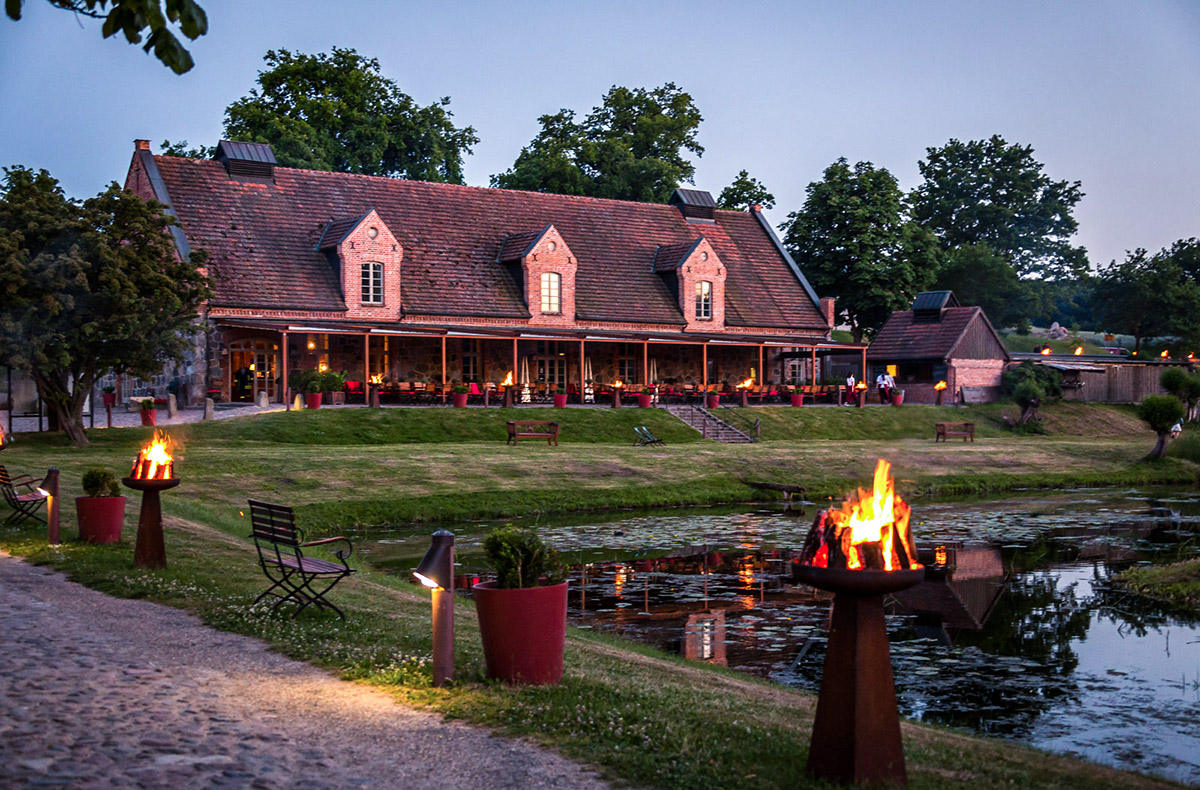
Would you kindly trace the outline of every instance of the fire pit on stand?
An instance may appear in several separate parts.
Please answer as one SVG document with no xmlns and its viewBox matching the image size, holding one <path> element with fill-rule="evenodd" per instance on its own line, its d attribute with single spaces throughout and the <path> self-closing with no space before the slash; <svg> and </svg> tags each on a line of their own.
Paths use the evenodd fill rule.
<svg viewBox="0 0 1200 790">
<path fill-rule="evenodd" d="M 802 582 L 834 593 L 828 645 L 807 764 L 810 775 L 845 784 L 875 782 L 907 785 L 907 778 L 884 615 L 883 596 L 916 585 L 924 576 L 923 566 L 916 561 L 916 548 L 908 528 L 909 508 L 895 494 L 887 462 L 881 459 L 876 467 L 873 492 L 862 491 L 838 510 L 819 511 L 794 574 Z"/>
<path fill-rule="evenodd" d="M 170 440 L 160 431 L 156 431 L 152 443 L 141 450 L 133 465 L 130 476 L 122 479 L 123 484 L 129 488 L 143 492 L 134 557 L 135 568 L 153 569 L 166 568 L 166 562 L 162 523 L 160 492 L 177 486 L 182 481 L 174 476 L 174 464 L 170 449 Z"/>
</svg>

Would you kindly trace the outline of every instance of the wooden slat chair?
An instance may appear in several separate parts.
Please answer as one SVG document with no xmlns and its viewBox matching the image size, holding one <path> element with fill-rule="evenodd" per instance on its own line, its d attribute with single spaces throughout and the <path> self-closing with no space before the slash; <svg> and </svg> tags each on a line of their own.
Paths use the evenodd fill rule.
<svg viewBox="0 0 1200 790">
<path fill-rule="evenodd" d="M 254 606 L 267 597 L 279 598 L 272 610 L 289 601 L 299 604 L 293 618 L 310 605 L 334 611 L 344 620 L 344 612 L 325 599 L 326 594 L 342 579 L 355 571 L 346 562 L 353 549 L 351 542 L 345 536 L 305 542 L 303 533 L 294 523 L 293 511 L 291 507 L 249 499 L 252 528 L 251 536 L 255 541 L 262 569 L 272 585 L 255 599 Z M 317 558 L 303 556 L 302 548 L 324 545 L 341 541 L 347 543 L 347 548 L 334 551 L 341 564 Z"/>
<path fill-rule="evenodd" d="M 47 497 L 38 491 L 42 482 L 28 475 L 20 475 L 14 478 L 10 476 L 5 466 L 0 465 L 0 489 L 6 502 L 13 510 L 5 520 L 3 524 L 16 525 L 32 519 L 45 523 L 45 519 L 38 515 L 37 511 L 46 504 Z"/>
</svg>

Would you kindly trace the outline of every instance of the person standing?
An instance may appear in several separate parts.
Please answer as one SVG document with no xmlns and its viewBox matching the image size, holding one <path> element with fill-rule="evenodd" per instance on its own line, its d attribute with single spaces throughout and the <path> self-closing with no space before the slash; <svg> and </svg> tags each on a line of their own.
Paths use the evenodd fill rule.
<svg viewBox="0 0 1200 790">
<path fill-rule="evenodd" d="M 887 405 L 890 396 L 890 390 L 887 383 L 887 376 L 886 371 L 882 371 L 876 378 L 875 382 L 878 392 L 881 404 Z"/>
<path fill-rule="evenodd" d="M 852 372 L 846 376 L 846 391 L 844 401 L 845 405 L 851 405 L 856 397 L 855 388 L 857 382 Z"/>
</svg>

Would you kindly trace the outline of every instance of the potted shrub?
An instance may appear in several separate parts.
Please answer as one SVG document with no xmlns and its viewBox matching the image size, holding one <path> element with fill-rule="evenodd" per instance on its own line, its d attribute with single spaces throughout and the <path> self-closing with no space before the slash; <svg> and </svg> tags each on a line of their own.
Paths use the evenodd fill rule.
<svg viewBox="0 0 1200 790">
<path fill-rule="evenodd" d="M 453 406 L 456 408 L 466 408 L 470 391 L 470 387 L 462 384 L 455 384 L 451 389 L 452 394 Z"/>
<path fill-rule="evenodd" d="M 705 398 L 706 402 L 706 407 L 710 409 L 719 408 L 720 394 L 716 389 L 711 389 L 706 392 Z"/>
<path fill-rule="evenodd" d="M 309 371 L 310 375 L 305 377 L 304 384 L 306 407 L 309 409 L 319 409 L 322 403 L 321 382 L 321 374 L 316 371 Z"/>
<path fill-rule="evenodd" d="M 105 467 L 92 467 L 85 472 L 82 479 L 84 495 L 75 498 L 79 535 L 80 540 L 95 543 L 111 543 L 120 542 L 125 510 L 126 498 L 122 495 L 120 486 L 112 473 Z"/>
<path fill-rule="evenodd" d="M 347 373 L 330 370 L 318 373 L 321 393 L 326 393 L 328 397 L 323 398 L 323 402 L 332 405 L 343 405 L 345 401 L 345 395 L 344 390 Z"/>
<path fill-rule="evenodd" d="M 565 641 L 567 590 L 564 568 L 556 552 L 544 543 L 533 529 L 523 529 L 510 525 L 492 531 L 485 538 L 483 548 L 488 562 L 496 573 L 496 580 L 474 585 L 473 592 L 476 603 L 488 677 L 514 683 L 537 684 L 554 684 L 561 679 Z"/>
<path fill-rule="evenodd" d="M 116 405 L 116 395 L 114 386 L 109 385 L 102 388 L 102 402 L 103 406 L 110 408 Z"/>
<path fill-rule="evenodd" d="M 652 404 L 653 389 L 645 386 L 637 396 L 639 408 L 650 408 Z"/>
<path fill-rule="evenodd" d="M 564 408 L 567 404 L 568 396 L 559 385 L 551 385 L 548 390 L 552 396 L 554 408 Z"/>
<path fill-rule="evenodd" d="M 790 401 L 792 407 L 802 407 L 804 398 L 803 391 L 800 385 L 793 381 L 790 393 Z"/>
<path fill-rule="evenodd" d="M 155 426 L 157 423 L 157 415 L 155 402 L 152 397 L 139 400 L 139 410 L 142 426 Z"/>
</svg>

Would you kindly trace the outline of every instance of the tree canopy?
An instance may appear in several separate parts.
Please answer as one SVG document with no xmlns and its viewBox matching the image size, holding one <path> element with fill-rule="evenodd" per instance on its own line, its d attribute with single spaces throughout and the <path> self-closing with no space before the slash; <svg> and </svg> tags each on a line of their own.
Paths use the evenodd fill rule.
<svg viewBox="0 0 1200 790">
<path fill-rule="evenodd" d="M 423 108 L 399 89 L 395 82 L 381 74 L 378 60 L 359 55 L 355 50 L 334 47 L 329 54 L 308 55 L 281 49 L 268 51 L 264 58 L 269 68 L 259 72 L 256 89 L 226 108 L 224 133 L 228 139 L 271 144 L 279 164 L 285 166 L 463 184 L 463 159 L 478 141 L 474 128 L 454 126 L 447 97 Z"/>
<path fill-rule="evenodd" d="M 1168 395 L 1149 395 L 1137 406 L 1137 414 L 1157 435 L 1156 445 L 1147 457 L 1149 459 L 1160 459 L 1166 456 L 1166 439 L 1174 424 L 1181 420 L 1185 413 L 1185 405 L 1175 397 Z"/>
<path fill-rule="evenodd" d="M 842 157 L 825 170 L 823 180 L 809 184 L 803 209 L 791 213 L 783 226 L 784 243 L 803 268 L 811 284 L 823 295 L 836 296 L 838 313 L 846 318 L 856 343 L 878 330 L 894 310 L 908 308 L 916 294 L 928 286 L 940 265 L 936 239 L 908 218 L 904 198 L 892 173 L 862 161 L 851 168 Z"/>
<path fill-rule="evenodd" d="M 963 142 L 953 139 L 940 148 L 927 148 L 927 158 L 918 164 L 924 181 L 912 192 L 913 218 L 935 234 L 946 251 L 969 245 L 984 244 L 1009 263 L 1020 277 L 1037 276 L 1050 279 L 1075 276 L 1087 270 L 1086 250 L 1068 242 L 1078 225 L 1071 212 L 1082 197 L 1079 182 L 1054 181 L 1043 173 L 1043 165 L 1033 158 L 1033 147 L 1007 143 L 1001 136 L 994 135 L 986 140 Z"/>
<path fill-rule="evenodd" d="M 1093 297 L 1095 306 L 1106 330 L 1134 335 L 1135 350 L 1139 351 L 1144 338 L 1168 335 L 1177 335 L 1194 340 L 1198 334 L 1197 317 L 1200 313 L 1200 283 L 1190 277 L 1177 256 L 1182 248 L 1186 264 L 1190 248 L 1177 245 L 1150 256 L 1143 248 L 1127 254 L 1125 261 L 1119 263 L 1115 261 L 1098 273 Z"/>
<path fill-rule="evenodd" d="M 142 50 L 154 53 L 155 57 L 177 74 L 183 74 L 194 66 L 193 58 L 170 29 L 169 24 L 177 25 L 181 33 L 191 41 L 207 33 L 208 25 L 206 13 L 194 0 L 166 0 L 164 9 L 162 0 L 46 0 L 51 6 L 83 16 L 104 20 L 101 30 L 104 39 L 121 32 L 130 44 L 141 44 L 143 33 L 150 31 Z M 13 20 L 20 20 L 25 0 L 5 0 L 6 15 Z"/>
<path fill-rule="evenodd" d="M 491 177 L 493 187 L 650 202 L 666 202 L 679 183 L 692 181 L 695 169 L 685 152 L 701 156 L 704 150 L 695 137 L 702 118 L 690 95 L 671 82 L 652 90 L 614 86 L 582 121 L 577 121 L 575 111 L 568 109 L 540 117 L 541 131 L 520 153 L 511 169 Z"/>
<path fill-rule="evenodd" d="M 723 189 L 717 200 L 718 208 L 744 211 L 753 205 L 759 205 L 767 211 L 775 207 L 775 196 L 768 192 L 763 184 L 749 175 L 748 171 L 742 169 L 731 184 Z"/>
<path fill-rule="evenodd" d="M 66 198 L 57 182 L 48 172 L 6 167 L 0 204 L 0 363 L 28 373 L 60 426 L 76 444 L 86 444 L 81 411 L 98 375 L 110 371 L 147 376 L 159 371 L 168 359 L 179 359 L 190 341 L 187 334 L 198 329 L 198 309 L 208 293 L 202 254 L 193 253 L 189 261 L 180 260 L 168 229 L 175 219 L 162 213 L 162 206 L 111 185 L 105 192 L 80 204 Z"/>
</svg>

